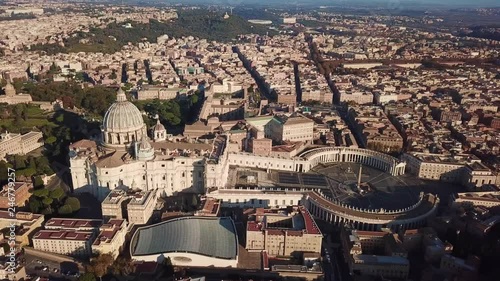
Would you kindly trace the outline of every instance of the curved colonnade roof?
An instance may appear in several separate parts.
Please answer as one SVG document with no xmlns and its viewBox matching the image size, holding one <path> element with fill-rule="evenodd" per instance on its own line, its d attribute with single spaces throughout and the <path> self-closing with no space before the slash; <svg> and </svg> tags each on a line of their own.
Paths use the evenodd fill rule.
<svg viewBox="0 0 500 281">
<path fill-rule="evenodd" d="M 320 147 L 318 148 L 314 148 L 303 152 L 298 156 L 305 159 L 307 159 L 313 157 L 318 154 L 324 152 L 333 152 L 335 151 L 339 153 L 342 152 L 352 152 L 363 153 L 367 155 L 368 156 L 376 156 L 390 163 L 393 162 L 398 163 L 399 161 L 400 160 L 392 156 L 379 152 L 367 149 L 359 148 L 354 148 L 344 147 L 340 148 L 334 147 Z"/>
<path fill-rule="evenodd" d="M 309 199 L 314 201 L 325 209 L 329 210 L 341 216 L 343 215 L 361 218 L 366 220 L 389 221 L 407 220 L 417 218 L 431 211 L 439 203 L 439 199 L 434 194 L 425 194 L 418 206 L 405 212 L 397 212 L 393 213 L 383 212 L 375 212 L 371 213 L 347 208 L 334 203 L 322 196 L 316 192 L 308 192 Z"/>
</svg>

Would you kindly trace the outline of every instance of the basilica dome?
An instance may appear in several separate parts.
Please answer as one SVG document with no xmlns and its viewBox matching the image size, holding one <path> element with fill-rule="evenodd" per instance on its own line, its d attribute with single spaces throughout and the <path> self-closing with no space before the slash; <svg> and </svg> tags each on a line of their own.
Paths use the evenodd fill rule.
<svg viewBox="0 0 500 281">
<path fill-rule="evenodd" d="M 4 86 L 4 91 L 6 96 L 14 96 L 16 95 L 16 91 L 14 87 L 10 82 L 10 81 L 7 80 L 7 83 L 5 87 Z"/>
<path fill-rule="evenodd" d="M 117 101 L 110 106 L 105 115 L 102 126 L 103 136 L 104 141 L 106 144 L 117 145 L 130 144 L 136 140 L 140 140 L 146 133 L 146 127 L 141 113 L 137 107 L 126 99 L 126 96 L 122 89 L 119 89 L 117 96 Z"/>
</svg>

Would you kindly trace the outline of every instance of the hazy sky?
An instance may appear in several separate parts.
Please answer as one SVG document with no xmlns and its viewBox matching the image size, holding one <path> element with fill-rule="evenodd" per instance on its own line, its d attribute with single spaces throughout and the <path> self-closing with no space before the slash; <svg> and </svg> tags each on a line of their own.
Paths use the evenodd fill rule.
<svg viewBox="0 0 500 281">
<path fill-rule="evenodd" d="M 454 7 L 461 6 L 471 6 L 478 7 L 476 6 L 489 7 L 500 7 L 500 0 L 167 0 L 164 2 L 175 3 L 203 3 L 226 4 L 230 5 L 251 4 L 255 3 L 264 5 L 269 4 L 277 4 L 281 3 L 291 5 L 302 4 L 331 5 L 335 5 L 342 4 L 346 5 L 369 4 L 382 7 L 398 5 L 405 6 L 405 5 L 414 6 L 423 5 L 425 6 L 434 5 Z"/>
</svg>

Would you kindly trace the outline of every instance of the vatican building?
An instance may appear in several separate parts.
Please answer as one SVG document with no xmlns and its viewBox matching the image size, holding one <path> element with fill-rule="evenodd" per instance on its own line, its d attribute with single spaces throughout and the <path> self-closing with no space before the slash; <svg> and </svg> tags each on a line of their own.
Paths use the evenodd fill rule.
<svg viewBox="0 0 500 281">
<path fill-rule="evenodd" d="M 101 201 L 112 202 L 114 191 L 141 191 L 153 195 L 152 205 L 158 197 L 170 196 L 180 192 L 200 193 L 221 200 L 223 207 L 283 207 L 303 204 L 314 216 L 336 224 L 348 223 L 361 230 L 379 230 L 386 227 L 396 230 L 410 229 L 423 225 L 427 219 L 435 214 L 440 200 L 436 196 L 425 193 L 422 186 L 416 186 L 411 176 L 405 174 L 406 162 L 381 152 L 355 147 L 336 147 L 315 145 L 306 140 L 300 148 L 286 151 L 272 146 L 270 140 L 283 138 L 273 134 L 291 130 L 307 121 L 302 117 L 291 116 L 287 119 L 298 118 L 302 122 L 275 122 L 273 116 L 266 116 L 253 119 L 219 122 L 202 137 L 172 136 L 159 121 L 149 129 L 143 121 L 143 115 L 136 106 L 127 100 L 124 92 L 119 89 L 116 102 L 111 105 L 104 116 L 101 129 L 101 136 L 95 140 L 82 140 L 70 145 L 69 154 L 74 192 L 89 192 Z M 256 141 L 267 141 L 257 149 Z M 275 126 L 285 126 L 285 130 Z M 266 123 L 272 124 L 271 130 Z"/>
<path fill-rule="evenodd" d="M 102 125 L 102 134 L 100 140 L 82 140 L 70 145 L 70 162 L 73 188 L 75 192 L 89 192 L 102 201 L 110 191 L 115 189 L 130 190 L 153 190 L 157 196 L 168 196 L 181 191 L 204 192 L 206 177 L 216 179 L 214 183 L 224 184 L 216 173 L 222 171 L 218 161 L 223 151 L 219 146 L 225 142 L 214 140 L 187 141 L 180 139 L 173 139 L 168 135 L 164 126 L 159 122 L 152 128 L 147 128 L 142 115 L 138 108 L 126 99 L 125 93 L 121 90 L 117 93 L 117 101 L 111 105 L 104 117 Z M 212 174 L 206 175 L 207 167 Z M 147 135 L 150 130 L 152 138 Z"/>
</svg>

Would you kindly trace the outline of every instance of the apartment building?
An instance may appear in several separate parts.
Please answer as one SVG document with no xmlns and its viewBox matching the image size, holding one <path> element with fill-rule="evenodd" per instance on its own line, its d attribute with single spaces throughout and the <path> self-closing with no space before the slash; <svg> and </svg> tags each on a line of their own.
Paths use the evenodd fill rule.
<svg viewBox="0 0 500 281">
<path fill-rule="evenodd" d="M 258 155 L 264 156 L 268 156 L 271 154 L 272 148 L 272 140 L 267 138 L 257 139 L 253 138 L 255 139 L 251 139 L 248 143 L 248 150 L 252 152 L 253 154 Z"/>
<path fill-rule="evenodd" d="M 10 188 L 9 185 L 5 185 L 0 193 L 0 209 L 7 209 L 13 206 L 18 207 L 24 207 L 30 196 L 29 189 L 33 187 L 32 183 L 22 182 L 15 182 Z M 11 198 L 9 194 L 13 194 L 14 201 L 8 200 Z"/>
<path fill-rule="evenodd" d="M 103 218 L 112 218 L 123 219 L 127 217 L 126 212 L 126 204 L 130 201 L 130 197 L 126 193 L 125 191 L 121 190 L 112 190 L 106 197 L 101 204 Z"/>
<path fill-rule="evenodd" d="M 371 106 L 369 107 L 353 107 L 349 109 L 348 118 L 349 122 L 353 125 L 354 129 L 353 131 L 365 147 L 382 152 L 386 152 L 391 150 L 395 150 L 399 151 L 403 146 L 403 138 L 399 133 L 394 125 L 390 121 L 381 108 L 377 106 Z"/>
<path fill-rule="evenodd" d="M 143 85 L 141 89 L 137 91 L 137 99 L 140 100 L 149 100 L 153 99 L 166 100 L 175 99 L 181 91 L 185 90 L 178 87 L 167 87 L 147 85 Z"/>
<path fill-rule="evenodd" d="M 130 224 L 137 224 L 139 225 L 148 223 L 148 222 L 151 217 L 155 207 L 156 203 L 156 192 L 150 190 L 148 191 L 142 191 L 131 195 L 132 199 L 127 205 L 128 220 Z"/>
<path fill-rule="evenodd" d="M 479 187 L 485 184 L 492 184 L 496 183 L 496 177 L 488 167 L 481 163 L 480 159 L 471 154 L 462 154 L 450 155 L 412 152 L 403 154 L 402 159 L 407 162 L 408 171 L 421 178 L 426 179 L 437 180 L 460 183 L 470 188 Z"/>
<path fill-rule="evenodd" d="M 120 253 L 125 242 L 125 238 L 127 231 L 128 224 L 126 220 L 122 219 L 110 219 L 109 221 L 101 226 L 99 234 L 96 239 L 92 245 L 92 249 L 94 253 L 108 253 L 112 255 L 116 259 Z"/>
<path fill-rule="evenodd" d="M 373 104 L 374 98 L 373 93 L 369 92 L 355 91 L 357 90 L 351 91 L 353 90 L 339 90 L 339 101 L 347 103 L 352 102 L 361 105 L 369 104 Z"/>
<path fill-rule="evenodd" d="M 278 115 L 273 117 L 270 122 L 266 124 L 267 130 L 270 138 L 277 142 L 292 141 L 292 142 L 307 141 L 312 141 L 314 137 L 314 121 L 301 115 L 296 115 L 288 116 L 282 115 Z"/>
<path fill-rule="evenodd" d="M 84 258 L 90 257 L 92 254 L 92 244 L 95 237 L 94 233 L 90 231 L 62 230 L 40 230 L 32 237 L 34 249 L 42 251 Z"/>
<path fill-rule="evenodd" d="M 314 220 L 308 210 L 304 206 L 299 206 L 292 212 L 288 214 L 283 212 L 279 213 L 274 213 L 270 210 L 258 209 L 256 215 L 256 220 L 247 222 L 246 241 L 246 249 L 250 251 L 259 251 L 266 250 L 269 255 L 274 256 L 280 255 L 285 256 L 296 255 L 304 252 L 317 253 L 321 253 L 322 235 Z"/>
<path fill-rule="evenodd" d="M 407 257 L 407 253 L 403 246 L 402 242 L 399 238 L 397 234 L 393 234 L 389 230 L 385 231 L 361 231 L 342 228 L 341 233 L 341 240 L 344 257 L 348 264 L 350 273 L 355 276 L 383 276 L 386 278 L 399 278 L 403 280 L 407 279 L 409 273 L 410 265 Z"/>
<path fill-rule="evenodd" d="M 471 192 L 459 193 L 453 198 L 454 202 L 454 205 L 469 204 L 475 206 L 483 206 L 489 208 L 493 207 L 500 206 L 500 191 L 488 191 L 486 192 Z"/>
<path fill-rule="evenodd" d="M 31 244 L 29 238 L 33 232 L 39 229 L 44 221 L 44 215 L 39 214 L 35 214 L 28 212 L 17 212 L 13 218 L 10 211 L 0 211 L 0 229 L 10 228 L 12 225 L 16 225 L 16 243 L 22 246 Z"/>
</svg>

